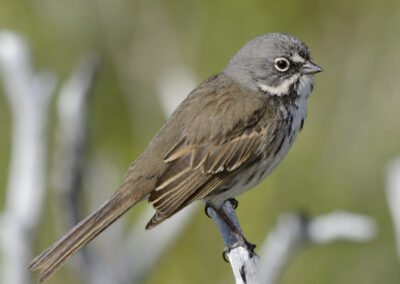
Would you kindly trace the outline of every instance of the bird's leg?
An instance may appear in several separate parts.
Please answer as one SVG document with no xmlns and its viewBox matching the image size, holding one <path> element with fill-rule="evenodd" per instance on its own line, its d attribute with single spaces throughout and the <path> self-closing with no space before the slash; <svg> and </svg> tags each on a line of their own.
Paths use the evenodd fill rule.
<svg viewBox="0 0 400 284">
<path fill-rule="evenodd" d="M 236 210 L 238 206 L 239 203 L 237 199 L 233 198 L 231 198 L 226 200 L 230 202 L 230 203 L 233 208 L 234 209 Z M 212 218 L 209 214 L 208 211 L 209 208 L 213 208 L 214 210 L 214 207 L 213 207 L 207 203 L 205 206 L 205 212 L 206 216 L 209 216 L 207 217 Z"/>
<path fill-rule="evenodd" d="M 226 262 L 227 260 L 226 255 L 233 249 L 238 247 L 241 246 L 245 247 L 249 252 L 252 255 L 254 255 L 254 250 L 256 246 L 256 245 L 251 243 L 247 241 L 243 235 L 238 229 L 232 222 L 226 214 L 221 208 L 216 208 L 209 205 L 223 220 L 225 223 L 232 231 L 235 235 L 238 241 L 234 244 L 226 247 L 223 252 L 223 257 Z"/>
</svg>

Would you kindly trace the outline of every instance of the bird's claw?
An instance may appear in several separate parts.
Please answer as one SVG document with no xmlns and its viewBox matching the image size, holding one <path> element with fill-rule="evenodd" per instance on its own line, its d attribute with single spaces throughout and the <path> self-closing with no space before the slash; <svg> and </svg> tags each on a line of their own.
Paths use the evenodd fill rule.
<svg viewBox="0 0 400 284">
<path fill-rule="evenodd" d="M 234 209 L 236 210 L 238 206 L 239 202 L 234 198 L 232 198 L 228 199 L 228 200 L 233 208 Z"/>
<path fill-rule="evenodd" d="M 255 255 L 254 249 L 256 248 L 256 245 L 249 242 L 243 237 L 237 241 L 237 242 L 232 245 L 225 247 L 222 254 L 223 258 L 225 262 L 229 263 L 229 260 L 227 256 L 230 251 L 240 246 L 246 248 L 250 255 L 250 258 Z"/>
<path fill-rule="evenodd" d="M 230 203 L 233 208 L 234 209 L 236 210 L 238 206 L 239 202 L 234 198 L 230 198 L 226 200 L 230 202 Z M 212 206 L 208 204 L 206 204 L 205 207 L 205 212 L 206 216 L 209 216 L 207 217 L 212 218 L 209 213 L 208 210 L 210 208 L 212 208 Z"/>
<path fill-rule="evenodd" d="M 206 216 L 209 216 L 207 217 L 212 218 L 209 214 L 208 209 L 211 208 L 212 208 L 212 206 L 208 204 L 206 204 L 205 207 L 205 212 Z"/>
</svg>

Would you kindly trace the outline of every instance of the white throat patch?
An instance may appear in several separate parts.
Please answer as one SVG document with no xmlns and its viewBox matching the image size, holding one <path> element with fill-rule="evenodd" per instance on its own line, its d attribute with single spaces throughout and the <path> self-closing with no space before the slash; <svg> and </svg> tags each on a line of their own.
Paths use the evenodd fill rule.
<svg viewBox="0 0 400 284">
<path fill-rule="evenodd" d="M 299 78 L 300 75 L 293 75 L 292 77 L 287 79 L 284 81 L 279 85 L 275 87 L 266 85 L 264 84 L 259 84 L 258 86 L 261 91 L 267 92 L 272 95 L 277 96 L 281 96 L 289 93 L 289 89 L 291 85 L 295 83 Z"/>
<path fill-rule="evenodd" d="M 299 96 L 303 98 L 308 98 L 312 90 L 313 84 L 313 80 L 311 75 L 294 75 L 294 76 L 286 80 L 279 85 L 280 86 L 273 87 L 263 84 L 259 84 L 258 87 L 261 91 L 266 92 L 274 96 L 282 96 L 289 93 L 289 89 L 291 85 L 295 83 L 298 79 L 299 80 L 296 91 L 298 95 Z"/>
</svg>

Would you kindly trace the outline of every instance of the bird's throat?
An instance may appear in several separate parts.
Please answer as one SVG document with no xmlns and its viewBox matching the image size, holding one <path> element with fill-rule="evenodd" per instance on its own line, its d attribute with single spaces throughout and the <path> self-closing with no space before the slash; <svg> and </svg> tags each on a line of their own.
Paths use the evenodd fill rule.
<svg viewBox="0 0 400 284">
<path fill-rule="evenodd" d="M 267 93 L 273 96 L 283 96 L 293 94 L 293 90 L 299 97 L 307 98 L 312 90 L 313 86 L 313 81 L 311 75 L 299 75 L 297 74 L 285 80 L 277 86 L 270 86 L 262 83 L 258 85 L 259 90 Z"/>
<path fill-rule="evenodd" d="M 260 91 L 269 93 L 270 95 L 277 96 L 282 96 L 287 95 L 291 93 L 290 90 L 292 90 L 294 85 L 296 85 L 299 79 L 300 75 L 293 75 L 293 76 L 285 80 L 278 85 L 276 86 L 270 86 L 262 83 L 257 86 L 260 90 Z"/>
</svg>

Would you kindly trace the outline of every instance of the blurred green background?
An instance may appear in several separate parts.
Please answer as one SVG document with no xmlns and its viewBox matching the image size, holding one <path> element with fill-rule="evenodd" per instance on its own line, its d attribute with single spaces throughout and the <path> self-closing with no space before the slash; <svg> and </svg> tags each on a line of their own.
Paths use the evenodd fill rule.
<svg viewBox="0 0 400 284">
<path fill-rule="evenodd" d="M 309 100 L 309 113 L 303 130 L 287 157 L 272 175 L 255 189 L 238 198 L 240 203 L 237 213 L 248 241 L 260 244 L 276 222 L 279 215 L 288 211 L 305 210 L 313 216 L 330 212 L 338 208 L 372 216 L 378 224 L 380 232 L 374 241 L 361 244 L 341 242 L 306 249 L 297 256 L 285 272 L 281 283 L 400 283 L 400 264 L 396 257 L 393 230 L 385 198 L 385 164 L 400 153 L 400 79 L 400 2 L 395 0 L 379 1 L 304 1 L 254 1 L 112 0 L 64 1 L 42 0 L 1 0 L 0 5 L 0 28 L 19 32 L 31 44 L 35 68 L 49 68 L 56 73 L 60 82 L 66 80 L 81 54 L 91 50 L 97 51 L 105 60 L 95 87 L 91 106 L 89 160 L 97 162 L 99 158 L 111 161 L 117 168 L 120 179 L 115 182 L 117 186 L 131 162 L 142 151 L 165 120 L 156 92 L 156 79 L 171 65 L 182 64 L 194 70 L 200 81 L 222 70 L 228 61 L 247 40 L 264 33 L 278 31 L 295 35 L 308 44 L 315 62 L 324 68 L 324 72 L 315 76 L 315 88 Z M 233 283 L 233 278 L 230 267 L 220 259 L 223 243 L 214 224 L 199 210 L 182 234 L 162 257 L 143 283 Z M 0 89 L 0 200 L 4 200 L 11 143 L 11 115 L 1 87 Z M 40 235 L 35 245 L 37 253 L 57 238 L 51 218 L 46 214 Z M 47 283 L 82 283 L 64 268 Z M 52 161 L 51 153 L 54 146 L 54 123 L 51 123 L 49 139 L 50 169 Z M 57 202 L 49 195 L 45 212 L 51 211 L 50 203 Z M 53 99 L 50 117 L 55 117 L 55 104 Z M 134 218 L 140 207 L 124 218 Z M 0 209 L 5 205 L 0 201 Z"/>
</svg>

